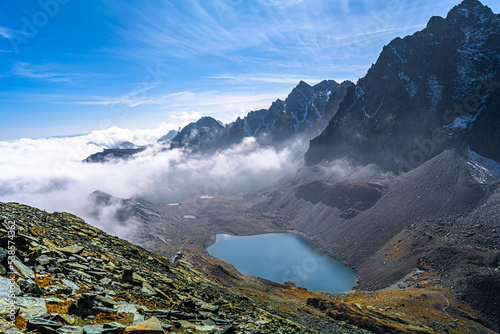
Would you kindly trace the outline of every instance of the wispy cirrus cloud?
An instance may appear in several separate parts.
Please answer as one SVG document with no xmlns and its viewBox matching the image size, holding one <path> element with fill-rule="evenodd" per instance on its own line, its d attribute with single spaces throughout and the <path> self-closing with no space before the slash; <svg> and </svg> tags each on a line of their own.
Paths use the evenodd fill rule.
<svg viewBox="0 0 500 334">
<path fill-rule="evenodd" d="M 72 97 L 64 101 L 58 101 L 53 103 L 64 104 L 87 105 L 90 106 L 107 106 L 115 104 L 121 104 L 130 107 L 134 108 L 141 105 L 146 104 L 156 104 L 155 100 L 149 97 L 147 92 L 155 88 L 160 84 L 155 83 L 154 84 L 150 84 L 139 89 L 133 90 L 129 92 L 116 97 L 108 96 L 84 96 L 76 98 Z"/>
<path fill-rule="evenodd" d="M 7 27 L 1 26 L 0 27 L 0 37 L 7 39 L 11 39 L 16 37 L 15 36 L 17 32 Z"/>
<path fill-rule="evenodd" d="M 138 45 L 138 40 L 141 47 L 129 50 L 134 56 L 160 59 L 171 58 L 190 58 L 201 55 L 212 54 L 222 56 L 227 52 L 237 51 L 254 46 L 262 47 L 267 49 L 272 44 L 270 32 L 256 31 L 253 27 L 253 23 L 242 25 L 225 25 L 226 21 L 221 20 L 213 2 L 189 1 L 189 12 L 184 9 L 182 4 L 164 3 L 160 5 L 155 4 L 154 9 L 146 5 L 140 8 L 130 5 L 129 10 L 136 15 L 146 19 L 131 30 L 119 29 L 121 36 L 128 45 Z M 226 17 L 238 14 L 239 6 L 235 6 L 231 11 L 224 11 Z"/>
<path fill-rule="evenodd" d="M 289 52 L 287 46 L 297 43 L 301 44 L 311 38 L 310 34 L 329 35 L 334 31 L 342 27 L 341 23 L 326 17 L 320 18 L 315 15 L 307 15 L 313 5 L 305 5 L 308 1 L 295 1 L 291 4 L 282 1 L 262 0 L 258 6 L 244 2 L 240 2 L 233 6 L 227 6 L 223 13 L 217 10 L 216 2 L 189 1 L 189 11 L 181 5 L 168 2 L 154 8 L 154 13 L 148 6 L 130 7 L 130 11 L 137 16 L 143 17 L 145 20 L 131 29 L 117 29 L 126 45 L 138 45 L 138 40 L 141 47 L 133 50 L 117 50 L 125 54 L 151 59 L 166 58 L 190 58 L 202 55 L 214 55 L 222 57 L 231 57 L 233 52 L 240 52 L 246 50 L 248 54 L 262 55 L 268 53 L 283 55 Z M 306 14 L 300 14 L 294 9 L 295 5 L 305 6 Z M 311 50 L 303 50 L 305 54 Z"/>
<path fill-rule="evenodd" d="M 402 20 L 403 9 L 413 10 L 406 0 L 395 1 L 385 5 L 373 0 L 360 3 L 342 0 L 330 1 L 300 1 L 260 0 L 256 3 L 228 1 L 222 12 L 211 2 L 193 0 L 186 4 L 166 2 L 152 10 L 148 5 L 129 7 L 130 12 L 144 19 L 130 27 L 116 29 L 123 42 L 123 47 L 114 48 L 113 52 L 154 62 L 173 60 L 198 59 L 203 62 L 205 57 L 218 57 L 220 61 L 249 66 L 254 63 L 260 67 L 256 70 L 265 73 L 274 68 L 284 69 L 288 73 L 305 78 L 322 75 L 324 79 L 333 76 L 354 80 L 364 72 L 352 66 L 364 66 L 366 70 L 380 52 L 380 48 L 399 33 L 410 32 L 413 27 L 422 27 L 422 23 L 410 24 Z M 353 51 L 351 45 L 363 43 L 362 48 Z"/>
<path fill-rule="evenodd" d="M 116 104 L 124 105 L 130 108 L 135 108 L 140 106 L 151 105 L 157 110 L 158 117 L 165 117 L 173 121 L 177 124 L 186 124 L 186 120 L 190 122 L 195 121 L 202 116 L 212 116 L 226 123 L 234 121 L 237 117 L 244 116 L 250 111 L 269 107 L 273 101 L 279 97 L 285 98 L 290 90 L 279 92 L 262 93 L 242 92 L 206 91 L 200 92 L 188 91 L 184 91 L 167 94 L 150 94 L 134 98 L 130 98 L 103 96 L 74 96 L 62 101 L 63 95 L 59 98 L 52 97 L 55 104 L 81 105 L 92 106 L 102 106 L 109 107 Z"/>
<path fill-rule="evenodd" d="M 269 6 L 274 6 L 282 8 L 294 6 L 298 4 L 303 2 L 305 0 L 258 0 L 262 5 Z"/>
<path fill-rule="evenodd" d="M 296 84 L 302 80 L 307 82 L 311 84 L 317 83 L 325 79 L 324 78 L 314 77 L 305 77 L 297 75 L 283 74 L 267 74 L 263 73 L 251 74 L 247 74 L 225 73 L 227 74 L 222 74 L 210 76 L 206 77 L 209 79 L 213 79 L 233 81 L 241 83 L 267 83 L 290 84 Z"/>
<path fill-rule="evenodd" d="M 30 79 L 34 79 L 47 81 L 54 82 L 70 82 L 76 80 L 90 77 L 95 76 L 95 74 L 89 73 L 83 73 L 67 71 L 60 66 L 54 63 L 36 64 L 25 62 L 15 62 L 12 67 L 12 75 L 19 77 Z"/>
<path fill-rule="evenodd" d="M 133 101 L 135 100 L 125 100 L 121 98 L 117 97 L 118 98 L 106 97 L 91 96 L 89 97 L 85 97 L 89 100 L 63 101 L 65 102 L 53 102 L 59 104 L 68 104 L 92 106 L 107 106 L 115 104 L 122 104 L 127 106 L 133 108 L 146 104 L 156 104 L 154 100 L 148 99 L 150 100 Z"/>
</svg>

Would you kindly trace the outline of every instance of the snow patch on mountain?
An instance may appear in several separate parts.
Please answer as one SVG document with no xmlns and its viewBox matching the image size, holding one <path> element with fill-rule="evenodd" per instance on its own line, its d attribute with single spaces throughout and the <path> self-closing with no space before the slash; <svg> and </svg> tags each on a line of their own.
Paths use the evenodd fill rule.
<svg viewBox="0 0 500 334">
<path fill-rule="evenodd" d="M 398 58 L 401 62 L 402 64 L 406 63 L 406 59 L 405 61 L 399 54 L 396 49 L 396 48 L 391 45 L 389 45 L 393 52 Z"/>
<path fill-rule="evenodd" d="M 439 102 L 442 98 L 442 94 L 444 89 L 444 85 L 440 83 L 438 79 L 435 75 L 431 75 L 428 79 L 426 83 L 426 95 L 430 102 L 431 110 L 433 112 L 435 112 Z"/>
<path fill-rule="evenodd" d="M 443 126 L 443 131 L 451 138 L 455 138 L 461 134 L 466 130 L 470 129 L 470 126 L 475 122 L 477 118 L 485 108 L 484 104 L 478 111 L 470 114 L 466 116 L 458 117 L 451 123 L 447 125 Z"/>
<path fill-rule="evenodd" d="M 415 96 L 418 92 L 418 85 L 414 82 L 406 75 L 401 71 L 400 72 L 399 70 L 398 75 L 405 89 L 409 95 L 410 99 L 414 98 Z"/>
<path fill-rule="evenodd" d="M 475 167 L 488 172 L 498 178 L 500 178 L 500 162 L 484 157 L 475 152 L 468 147 L 467 146 L 466 153 L 467 157 L 474 163 Z M 481 179 L 485 183 L 484 175 Z"/>
</svg>

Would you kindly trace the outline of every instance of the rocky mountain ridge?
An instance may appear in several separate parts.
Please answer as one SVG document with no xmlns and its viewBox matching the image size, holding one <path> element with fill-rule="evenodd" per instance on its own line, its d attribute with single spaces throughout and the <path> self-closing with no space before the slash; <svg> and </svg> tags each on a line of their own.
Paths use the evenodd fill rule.
<svg viewBox="0 0 500 334">
<path fill-rule="evenodd" d="M 177 132 L 172 130 L 157 141 L 168 149 L 183 148 L 194 152 L 211 153 L 222 150 L 240 142 L 247 137 L 254 137 L 263 145 L 277 146 L 296 135 L 306 135 L 306 138 L 312 138 L 322 132 L 331 118 L 336 112 L 348 89 L 354 83 L 346 81 L 339 84 L 333 80 L 325 80 L 313 86 L 302 81 L 296 86 L 284 101 L 279 99 L 272 103 L 270 109 L 263 109 L 249 112 L 243 119 L 239 117 L 233 122 L 225 125 L 210 116 L 205 116 L 195 122 L 189 124 Z M 88 162 L 104 162 L 115 159 L 130 159 L 136 154 L 144 151 L 143 147 L 106 148 L 103 152 L 94 153 L 83 161 Z"/>
<path fill-rule="evenodd" d="M 297 134 L 309 133 L 313 135 L 322 131 L 331 117 L 334 115 L 348 88 L 352 83 L 348 81 L 339 84 L 332 80 L 325 80 L 313 86 L 302 81 L 296 86 L 284 101 L 279 99 L 274 102 L 269 109 L 263 109 L 250 112 L 245 118 L 239 118 L 234 122 L 224 126 L 211 117 L 204 117 L 196 122 L 191 123 L 181 130 L 179 134 L 170 141 L 170 148 L 186 148 L 197 151 L 210 152 L 226 148 L 241 141 L 246 137 L 256 137 L 262 144 L 277 145 Z"/>
<path fill-rule="evenodd" d="M 469 148 L 487 158 L 500 161 L 500 139 L 498 135 L 499 114 L 497 106 L 500 100 L 499 84 L 500 38 L 500 17 L 476 0 L 465 0 L 450 11 L 446 18 L 432 17 L 425 29 L 405 38 L 396 38 L 383 49 L 377 61 L 356 85 L 350 87 L 338 111 L 322 134 L 311 141 L 306 157 L 307 164 L 313 164 L 325 159 L 330 160 L 347 156 L 361 164 L 377 163 L 385 169 L 397 172 L 406 172 L 416 167 L 447 149 L 455 147 L 463 151 Z"/>
</svg>

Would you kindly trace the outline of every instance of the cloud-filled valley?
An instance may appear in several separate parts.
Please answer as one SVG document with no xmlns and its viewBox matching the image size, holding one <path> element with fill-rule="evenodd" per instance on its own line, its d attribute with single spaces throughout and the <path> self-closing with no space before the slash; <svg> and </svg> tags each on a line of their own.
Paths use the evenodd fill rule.
<svg viewBox="0 0 500 334">
<path fill-rule="evenodd" d="M 165 128 L 133 131 L 115 128 L 75 137 L 36 139 L 22 139 L 6 142 L 0 142 L 0 201 L 27 204 L 49 211 L 67 211 L 78 215 L 109 232 L 120 235 L 112 222 L 113 212 L 101 213 L 100 221 L 96 221 L 90 213 L 88 195 L 97 189 L 121 198 L 128 198 L 138 196 L 165 202 L 176 202 L 193 195 L 226 195 L 238 192 L 255 190 L 274 182 L 286 173 L 292 172 L 302 164 L 307 141 L 297 141 L 277 149 L 261 146 L 252 138 L 248 138 L 239 144 L 212 155 L 206 156 L 177 149 L 169 150 L 155 141 L 165 133 Z M 117 146 L 126 140 L 138 145 L 149 145 L 147 149 L 128 161 L 117 160 L 106 163 L 86 163 L 81 161 L 86 157 L 103 149 Z M 111 211 L 119 209 L 117 204 Z"/>
</svg>

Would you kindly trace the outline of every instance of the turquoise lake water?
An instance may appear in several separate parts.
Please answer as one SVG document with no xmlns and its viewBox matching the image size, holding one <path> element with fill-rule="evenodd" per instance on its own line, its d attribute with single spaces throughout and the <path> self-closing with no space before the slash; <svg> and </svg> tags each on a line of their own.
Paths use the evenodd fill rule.
<svg viewBox="0 0 500 334">
<path fill-rule="evenodd" d="M 355 284 L 356 278 L 356 272 L 348 268 L 342 264 L 312 249 L 311 244 L 305 239 L 299 236 L 291 234 L 276 234 L 275 233 L 250 236 L 234 236 L 219 234 L 215 244 L 207 248 L 211 255 L 231 264 L 239 270 L 244 275 L 260 277 L 279 283 L 290 281 L 297 285 L 316 292 L 330 292 L 334 293 L 350 291 Z"/>
</svg>

